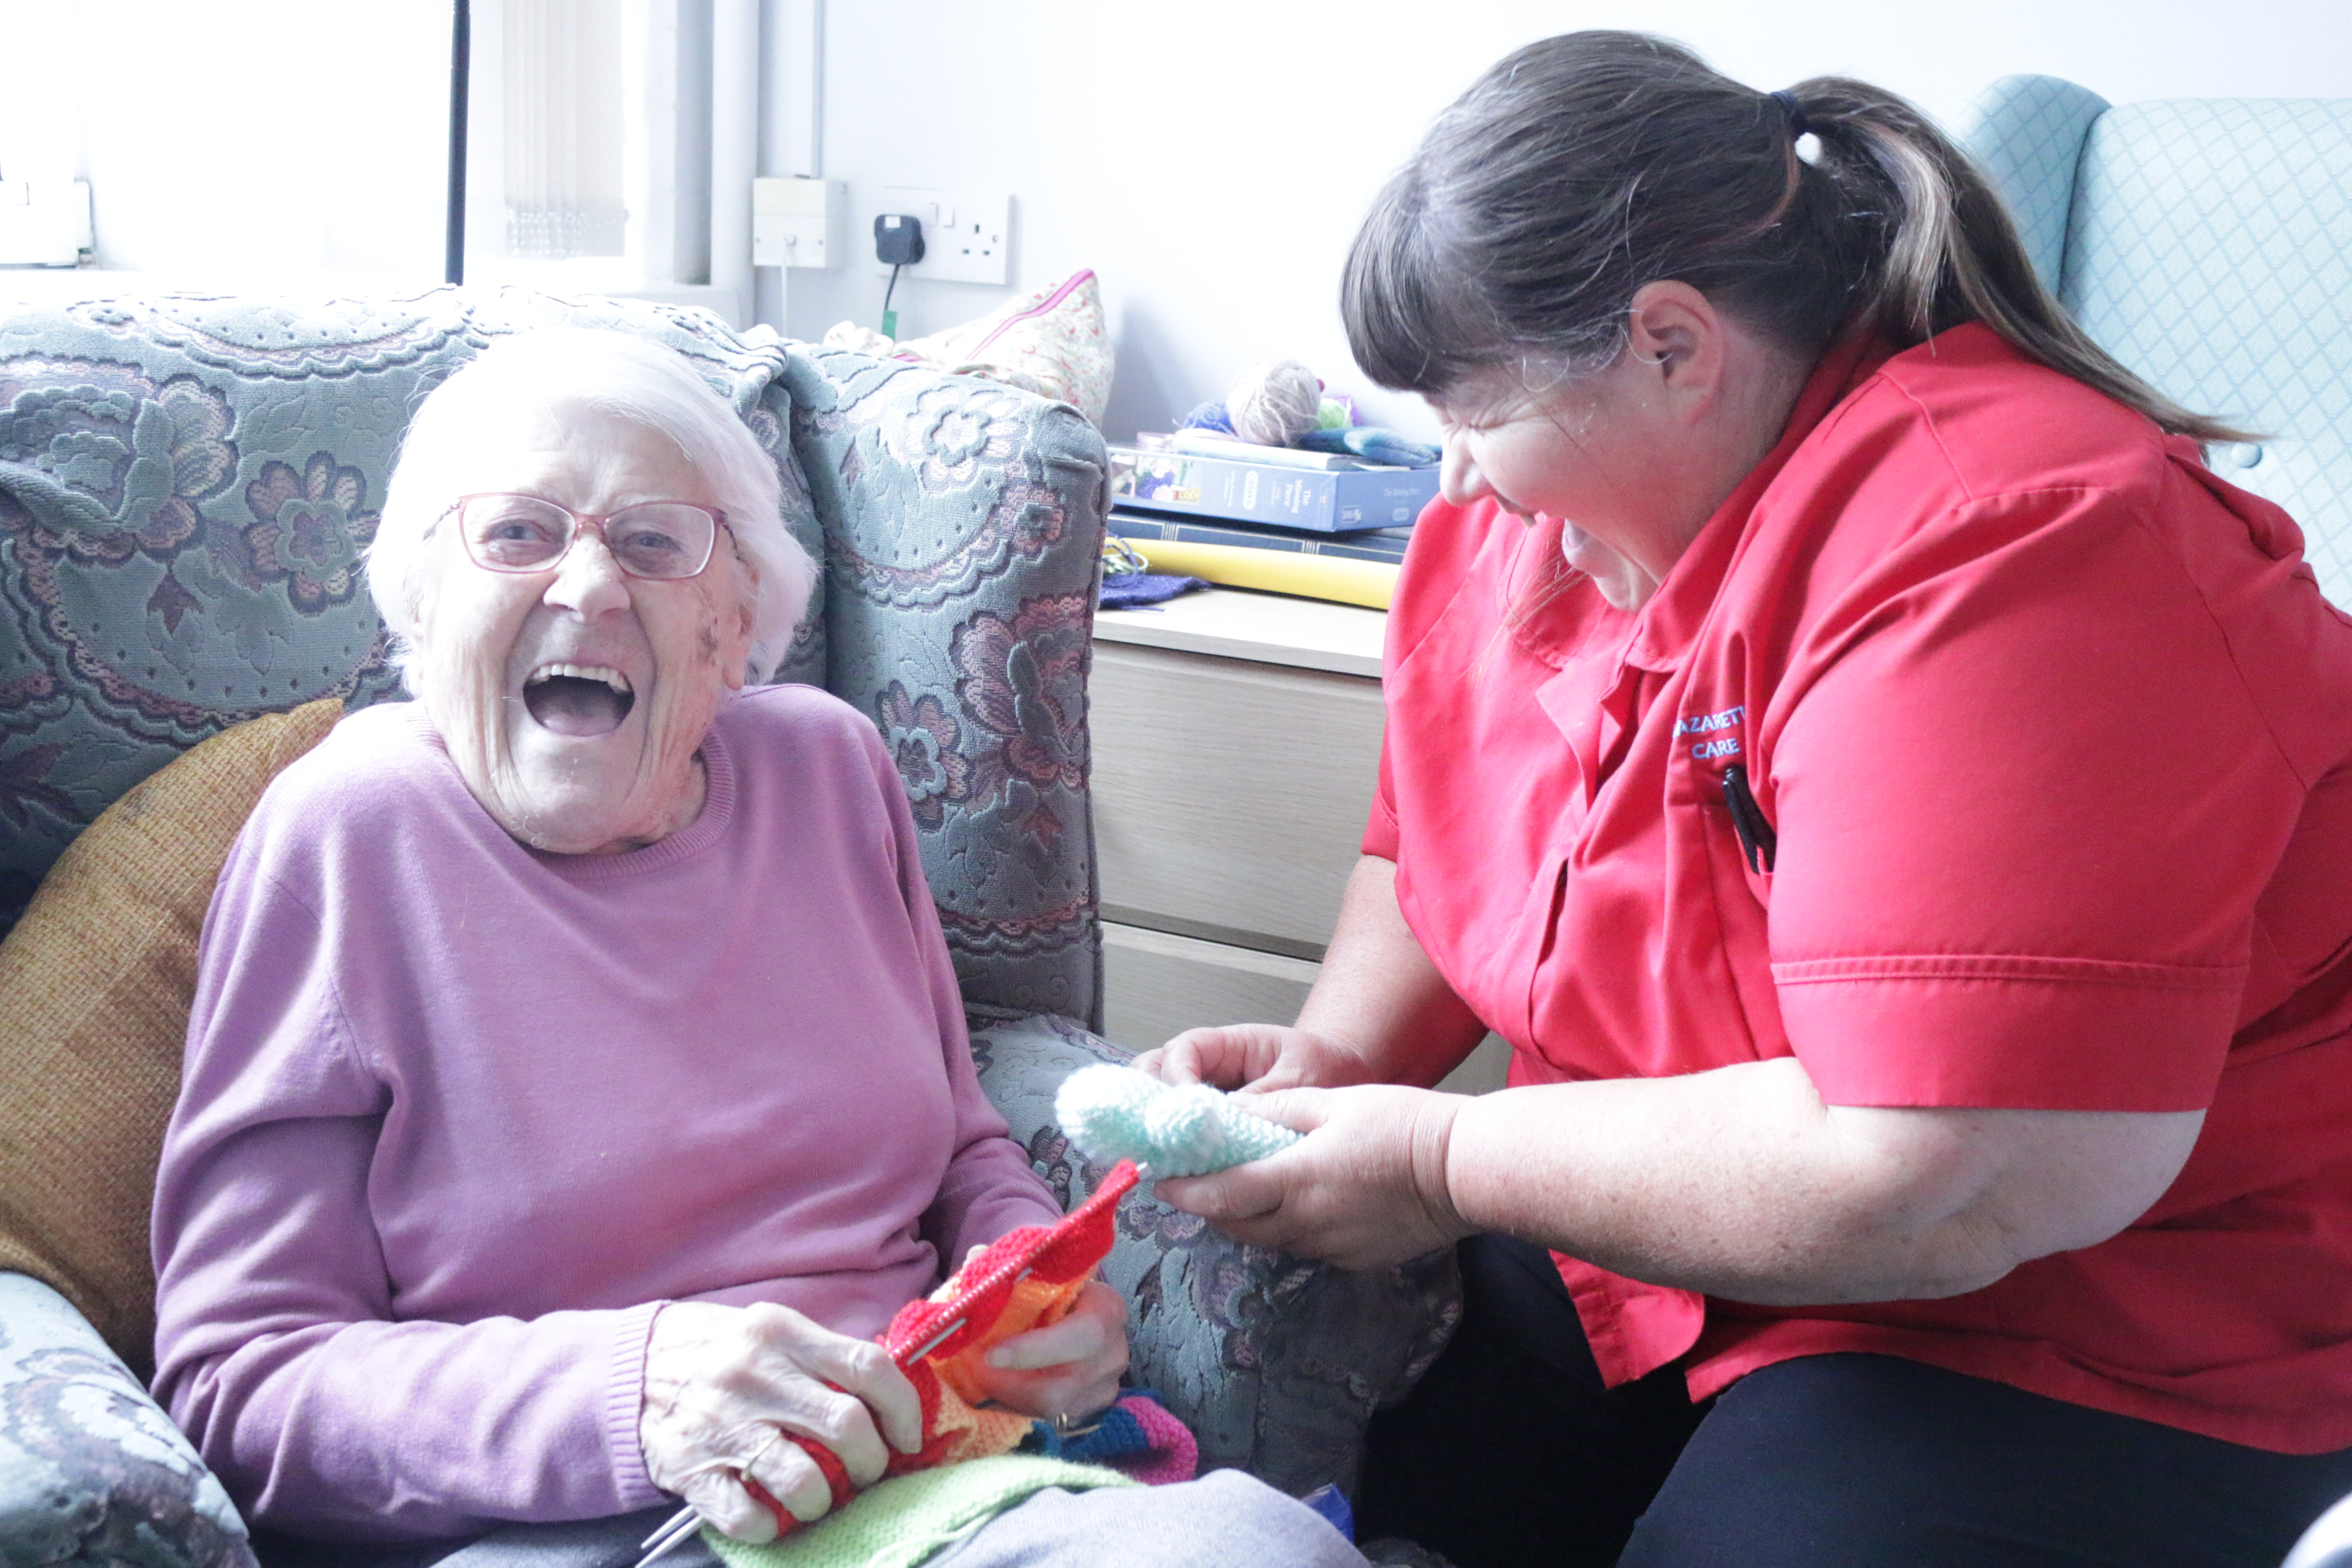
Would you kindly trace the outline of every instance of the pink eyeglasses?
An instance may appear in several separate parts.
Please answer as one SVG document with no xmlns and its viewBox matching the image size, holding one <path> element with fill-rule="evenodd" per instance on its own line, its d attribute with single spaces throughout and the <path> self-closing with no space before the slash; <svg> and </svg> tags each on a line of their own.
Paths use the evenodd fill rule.
<svg viewBox="0 0 2352 1568">
<path fill-rule="evenodd" d="M 538 497 L 509 493 L 478 493 L 459 497 L 443 516 L 457 515 L 460 536 L 469 558 L 482 570 L 518 574 L 559 567 L 583 531 L 597 533 L 624 574 L 654 581 L 694 578 L 706 568 L 714 552 L 717 531 L 727 524 L 724 514 L 687 502 L 646 501 L 605 515 L 582 514 Z"/>
</svg>

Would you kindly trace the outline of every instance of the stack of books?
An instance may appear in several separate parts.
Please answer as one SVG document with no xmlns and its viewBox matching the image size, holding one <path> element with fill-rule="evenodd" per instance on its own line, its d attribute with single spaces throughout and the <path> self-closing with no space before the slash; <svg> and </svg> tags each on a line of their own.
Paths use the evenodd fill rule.
<svg viewBox="0 0 2352 1568">
<path fill-rule="evenodd" d="M 1111 500 L 1120 510 L 1181 515 L 1322 534 L 1354 533 L 1409 526 L 1438 491 L 1438 469 L 1370 464 L 1358 458 L 1229 443 L 1232 455 L 1116 446 L 1109 447 Z"/>
<path fill-rule="evenodd" d="M 1144 557 L 1154 573 L 1197 576 L 1215 583 L 1386 609 L 1416 518 L 1438 491 L 1438 468 L 1374 463 L 1354 456 L 1257 447 L 1188 430 L 1110 447 L 1111 532 Z"/>
</svg>

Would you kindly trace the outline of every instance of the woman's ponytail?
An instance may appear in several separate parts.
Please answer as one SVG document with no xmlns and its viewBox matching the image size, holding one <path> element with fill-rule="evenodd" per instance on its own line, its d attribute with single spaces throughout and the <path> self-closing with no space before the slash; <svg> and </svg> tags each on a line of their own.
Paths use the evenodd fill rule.
<svg viewBox="0 0 2352 1568">
<path fill-rule="evenodd" d="M 1351 250 L 1342 288 L 1342 311 L 1359 363 L 1381 384 L 1441 396 L 1468 374 L 1500 364 L 1567 375 L 1607 363 L 1620 349 L 1633 293 L 1651 280 L 1682 279 L 1808 363 L 1843 332 L 1864 329 L 1905 348 L 1964 321 L 1981 321 L 2028 356 L 2144 413 L 2166 430 L 2212 442 L 2249 438 L 2164 396 L 2114 360 L 2078 328 L 2035 274 L 2001 200 L 1964 152 L 1895 94 L 1845 78 L 1815 78 L 1785 93 L 1759 93 L 1717 73 L 1681 47 L 1639 34 L 1593 31 L 1545 39 L 1507 56 L 1445 111 L 1376 202 Z M 1819 144 L 1810 160 L 1797 150 L 1807 133 Z"/>
<path fill-rule="evenodd" d="M 2036 274 L 2004 203 L 1974 162 L 1919 111 L 1896 96 L 1852 79 L 1819 77 L 1784 94 L 1822 149 L 1818 160 L 1843 201 L 1849 224 L 1869 222 L 1865 215 L 1883 213 L 1878 262 L 1863 282 L 1853 320 L 1898 345 L 1910 346 L 1962 321 L 1980 321 L 2028 356 L 2141 412 L 2167 431 L 2208 442 L 2236 442 L 2254 437 L 2181 406 L 2131 373 L 2083 331 Z"/>
</svg>

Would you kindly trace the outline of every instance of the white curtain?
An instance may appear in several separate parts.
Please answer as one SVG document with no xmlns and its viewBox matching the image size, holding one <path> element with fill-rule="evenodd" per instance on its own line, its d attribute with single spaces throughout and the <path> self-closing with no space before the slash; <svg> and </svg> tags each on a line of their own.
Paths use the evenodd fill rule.
<svg viewBox="0 0 2352 1568">
<path fill-rule="evenodd" d="M 624 200 L 623 0 L 504 0 L 502 81 L 507 254 L 536 260 L 623 255 L 627 218 Z"/>
</svg>

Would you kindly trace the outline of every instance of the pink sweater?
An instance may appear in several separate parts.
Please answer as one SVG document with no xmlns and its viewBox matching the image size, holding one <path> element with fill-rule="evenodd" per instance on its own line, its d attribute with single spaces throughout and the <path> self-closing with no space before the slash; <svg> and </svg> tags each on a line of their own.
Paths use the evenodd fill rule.
<svg viewBox="0 0 2352 1568">
<path fill-rule="evenodd" d="M 657 1503 L 635 1436 L 645 1342 L 656 1305 L 668 1299 L 783 1302 L 845 1333 L 870 1337 L 968 1247 L 1058 1212 L 976 1083 L 953 978 L 898 776 L 867 722 L 813 688 L 750 690 L 722 708 L 704 744 L 709 799 L 697 822 L 653 847 L 616 858 L 544 857 L 513 841 L 478 806 L 415 703 L 360 711 L 272 784 L 229 858 L 206 921 L 181 1099 L 163 1146 L 152 1237 L 159 1278 L 156 1392 L 251 1519 L 299 1534 L 369 1540 L 450 1537 L 501 1521 L 599 1518 Z"/>
</svg>

